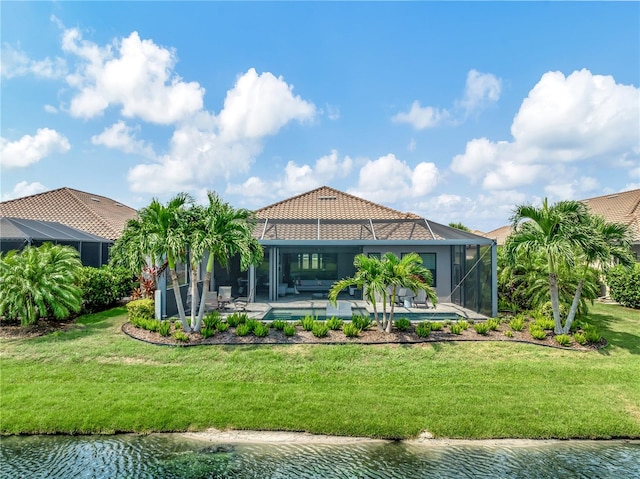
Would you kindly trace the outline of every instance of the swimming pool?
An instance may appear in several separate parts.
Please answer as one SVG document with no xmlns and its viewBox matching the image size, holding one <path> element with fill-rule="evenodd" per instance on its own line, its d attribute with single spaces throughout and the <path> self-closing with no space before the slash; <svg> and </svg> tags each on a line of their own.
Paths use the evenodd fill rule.
<svg viewBox="0 0 640 479">
<path fill-rule="evenodd" d="M 294 321 L 303 319 L 305 317 L 310 315 L 321 320 L 326 319 L 326 308 L 286 308 L 272 307 L 265 315 L 262 319 L 268 321 L 276 320 L 277 319 Z M 428 320 L 432 321 L 445 320 L 456 320 L 460 318 L 456 313 L 446 312 L 437 312 L 401 313 L 397 311 L 394 314 L 394 318 L 406 318 L 412 321 L 421 321 Z M 373 315 L 368 312 L 366 308 L 352 308 L 352 315 L 366 316 L 369 315 L 373 320 Z"/>
</svg>

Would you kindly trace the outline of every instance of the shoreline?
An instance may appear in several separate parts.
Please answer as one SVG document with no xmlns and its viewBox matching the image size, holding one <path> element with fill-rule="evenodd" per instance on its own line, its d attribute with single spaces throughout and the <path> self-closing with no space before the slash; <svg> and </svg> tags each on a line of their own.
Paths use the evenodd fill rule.
<svg viewBox="0 0 640 479">
<path fill-rule="evenodd" d="M 640 444 L 640 439 L 626 439 L 622 438 L 612 439 L 523 439 L 511 438 L 489 439 L 468 439 L 434 438 L 432 434 L 425 431 L 415 438 L 399 440 L 379 439 L 365 437 L 337 436 L 302 432 L 270 431 L 230 430 L 208 429 L 206 431 L 196 432 L 174 433 L 189 439 L 218 444 L 224 443 L 245 444 L 277 444 L 281 445 L 296 444 L 339 445 L 347 445 L 363 443 L 393 443 L 398 442 L 409 445 L 432 447 L 461 446 L 508 447 L 528 447 L 571 442 L 599 442 L 620 441 Z"/>
</svg>

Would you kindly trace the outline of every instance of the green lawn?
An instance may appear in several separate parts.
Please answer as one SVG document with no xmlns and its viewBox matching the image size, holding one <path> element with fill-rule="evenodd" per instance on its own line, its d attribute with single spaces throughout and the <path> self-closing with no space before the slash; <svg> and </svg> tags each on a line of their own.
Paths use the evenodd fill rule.
<svg viewBox="0 0 640 479">
<path fill-rule="evenodd" d="M 600 304 L 593 306 L 588 320 L 596 325 L 611 344 L 601 351 L 581 352 L 506 342 L 450 343 L 403 346 L 328 345 L 160 347 L 134 341 L 119 332 L 125 318 L 123 308 L 82 318 L 76 330 L 33 339 L 3 340 L 0 349 L 0 432 L 7 434 L 30 433 L 101 433 L 202 430 L 210 427 L 259 430 L 286 430 L 383 438 L 408 438 L 428 429 L 438 437 L 463 438 L 583 438 L 640 437 L 640 311 Z"/>
</svg>

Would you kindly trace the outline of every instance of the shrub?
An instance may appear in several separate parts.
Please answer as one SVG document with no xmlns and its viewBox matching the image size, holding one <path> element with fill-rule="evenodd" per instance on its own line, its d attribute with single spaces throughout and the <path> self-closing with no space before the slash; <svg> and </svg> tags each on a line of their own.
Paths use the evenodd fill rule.
<svg viewBox="0 0 640 479">
<path fill-rule="evenodd" d="M 136 318 L 153 319 L 155 315 L 155 310 L 154 301 L 150 299 L 142 299 L 138 300 L 130 301 L 126 306 L 128 314 L 129 319 L 136 317 Z"/>
<path fill-rule="evenodd" d="M 431 325 L 428 321 L 424 321 L 419 323 L 416 327 L 416 334 L 420 337 L 427 337 L 430 335 L 431 331 Z"/>
<path fill-rule="evenodd" d="M 506 330 L 504 333 L 506 337 L 512 338 L 514 336 L 513 331 L 509 330 Z"/>
<path fill-rule="evenodd" d="M 339 330 L 341 329 L 344 322 L 343 320 L 336 317 L 332 317 L 326 321 L 327 326 L 332 330 Z"/>
<path fill-rule="evenodd" d="M 312 316 L 308 315 L 301 320 L 301 322 L 302 326 L 305 331 L 312 331 L 314 326 L 316 322 L 316 318 Z"/>
<path fill-rule="evenodd" d="M 499 329 L 500 324 L 500 320 L 497 318 L 489 318 L 486 323 L 489 329 L 489 330 L 496 331 Z"/>
<path fill-rule="evenodd" d="M 353 323 L 345 323 L 342 328 L 343 332 L 347 337 L 352 338 L 357 337 L 360 333 L 361 332 L 359 328 L 352 322 Z"/>
<path fill-rule="evenodd" d="M 410 327 L 411 323 L 409 319 L 405 318 L 400 318 L 394 321 L 394 325 L 398 330 L 402 331 L 406 331 Z"/>
<path fill-rule="evenodd" d="M 371 325 L 372 324 L 372 320 L 370 316 L 365 316 L 355 315 L 353 316 L 352 317 L 352 322 L 356 327 L 362 331 L 366 331 Z"/>
<path fill-rule="evenodd" d="M 245 324 L 248 319 L 248 315 L 245 313 L 235 312 L 225 318 L 230 327 L 236 327 L 240 324 Z"/>
<path fill-rule="evenodd" d="M 547 334 L 545 330 L 544 331 L 541 327 L 534 325 L 536 324 L 531 324 L 529 328 L 529 331 L 531 335 L 534 339 L 541 340 L 546 339 Z"/>
<path fill-rule="evenodd" d="M 284 330 L 285 326 L 287 325 L 287 321 L 283 320 L 279 319 L 281 320 L 274 320 L 272 323 L 272 327 L 278 330 Z"/>
<path fill-rule="evenodd" d="M 189 337 L 185 332 L 181 331 L 175 331 L 172 336 L 177 340 L 182 342 L 186 342 L 189 341 Z"/>
<path fill-rule="evenodd" d="M 122 268 L 114 268 L 105 265 L 100 268 L 86 267 L 82 268 L 78 285 L 82 291 L 83 309 L 87 312 L 98 312 L 109 308 L 121 298 L 130 294 L 132 289 L 132 277 L 127 271 Z"/>
<path fill-rule="evenodd" d="M 640 263 L 636 263 L 633 268 L 626 268 L 621 265 L 616 266 L 608 270 L 606 277 L 606 281 L 610 289 L 610 294 L 613 299 L 624 306 L 636 309 L 640 309 Z"/>
<path fill-rule="evenodd" d="M 290 337 L 295 335 L 296 333 L 296 329 L 295 325 L 291 324 L 286 324 L 283 329 L 285 336 Z"/>
<path fill-rule="evenodd" d="M 578 344 L 583 345 L 587 344 L 587 342 L 588 342 L 585 334 L 583 333 L 579 333 L 579 332 L 574 334 L 574 339 Z"/>
<path fill-rule="evenodd" d="M 555 335 L 555 339 L 557 343 L 563 346 L 570 346 L 572 342 L 571 337 L 565 334 Z"/>
<path fill-rule="evenodd" d="M 202 337 L 206 339 L 206 338 L 214 336 L 216 330 L 214 328 L 206 327 L 202 329 L 201 332 Z"/>
<path fill-rule="evenodd" d="M 461 325 L 457 323 L 453 323 L 450 325 L 450 329 L 451 333 L 458 335 L 462 333 L 463 329 Z"/>
<path fill-rule="evenodd" d="M 548 319 L 553 320 L 553 312 L 552 305 L 551 301 L 547 301 L 539 310 L 540 314 L 544 316 L 544 317 Z M 560 302 L 559 306 L 560 318 L 566 318 L 568 313 L 568 309 L 566 305 Z"/>
<path fill-rule="evenodd" d="M 182 328 L 182 324 L 180 320 L 175 320 L 173 324 L 174 328 L 174 330 L 181 330 Z"/>
<path fill-rule="evenodd" d="M 555 326 L 555 323 L 553 319 L 550 319 L 546 317 L 538 317 L 534 322 L 533 324 L 544 330 L 554 330 Z"/>
<path fill-rule="evenodd" d="M 524 329 L 525 321 L 523 317 L 517 316 L 516 316 L 509 321 L 509 327 L 514 331 L 521 331 Z"/>
<path fill-rule="evenodd" d="M 219 332 L 224 332 L 228 330 L 229 328 L 229 324 L 221 321 L 217 323 L 216 322 L 215 329 Z"/>
<path fill-rule="evenodd" d="M 253 332 L 256 337 L 266 337 L 269 333 L 270 329 L 268 325 L 265 324 L 260 322 L 255 322 L 258 324 L 255 324 L 253 328 Z"/>
<path fill-rule="evenodd" d="M 457 321 L 457 324 L 461 326 L 463 330 L 467 330 L 468 329 L 470 325 L 468 321 L 464 320 L 461 320 Z"/>
<path fill-rule="evenodd" d="M 255 319 L 248 319 L 244 324 L 248 327 L 250 332 L 254 332 L 256 327 L 257 327 L 262 324 L 261 322 Z"/>
<path fill-rule="evenodd" d="M 480 322 L 482 323 L 476 323 L 474 324 L 474 328 L 477 333 L 481 335 L 487 335 L 490 329 L 489 325 L 485 322 Z"/>
<path fill-rule="evenodd" d="M 594 344 L 600 342 L 601 340 L 601 336 L 595 327 L 590 325 L 587 325 L 584 330 L 584 334 L 586 339 L 588 343 Z"/>
<path fill-rule="evenodd" d="M 215 329 L 216 325 L 221 322 L 221 316 L 219 312 L 220 311 L 215 310 L 206 314 L 203 318 L 203 323 L 206 328 Z"/>
<path fill-rule="evenodd" d="M 439 331 L 443 330 L 444 326 L 441 322 L 435 321 L 437 322 L 432 322 L 430 323 L 430 327 L 431 331 Z"/>
<path fill-rule="evenodd" d="M 251 332 L 251 328 L 245 323 L 241 324 L 238 324 L 235 331 L 237 336 L 246 336 Z"/>
<path fill-rule="evenodd" d="M 329 330 L 329 326 L 324 322 L 318 321 L 313 325 L 312 332 L 315 337 L 321 338 L 327 336 Z"/>
<path fill-rule="evenodd" d="M 170 335 L 171 327 L 171 322 L 169 321 L 161 321 L 160 325 L 158 329 L 159 334 L 164 337 L 168 337 Z"/>
</svg>

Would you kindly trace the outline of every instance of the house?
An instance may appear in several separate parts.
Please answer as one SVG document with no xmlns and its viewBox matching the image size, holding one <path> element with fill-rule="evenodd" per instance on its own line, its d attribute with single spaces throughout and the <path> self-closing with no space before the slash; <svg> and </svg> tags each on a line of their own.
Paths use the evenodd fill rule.
<svg viewBox="0 0 640 479">
<path fill-rule="evenodd" d="M 237 263 L 227 270 L 215 267 L 213 285 L 232 285 L 235 295 L 248 296 L 250 301 L 278 301 L 287 296 L 303 293 L 325 297 L 333 282 L 354 274 L 354 257 L 359 254 L 379 256 L 389 251 L 399 256 L 411 252 L 418 253 L 423 260 L 423 265 L 431 271 L 435 290 L 441 302 L 453 303 L 486 315 L 497 314 L 496 251 L 495 242 L 484 237 L 436 223 L 412 213 L 404 213 L 328 187 L 324 186 L 259 209 L 254 212 L 258 221 L 253 234 L 264 248 L 264 263 L 242 274 Z M 362 294 L 352 290 L 354 296 Z"/>
<path fill-rule="evenodd" d="M 585 204 L 593 214 L 601 215 L 608 223 L 620 223 L 629 226 L 632 234 L 632 250 L 637 260 L 640 260 L 640 189 L 636 189 L 617 193 L 579 200 Z M 507 238 L 511 234 L 512 230 L 510 225 L 506 225 L 484 234 L 487 238 L 495 239 L 499 246 L 503 246 Z"/>
<path fill-rule="evenodd" d="M 138 211 L 109 198 L 65 187 L 0 203 L 0 215 L 3 219 L 2 237 L 3 251 L 11 245 L 39 243 L 46 239 L 55 243 L 73 245 L 80 253 L 85 265 L 98 266 L 108 263 L 108 253 L 109 245 L 120 236 L 128 220 L 136 218 Z"/>
</svg>

